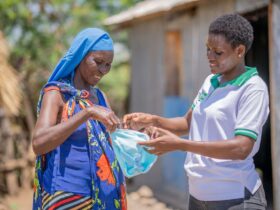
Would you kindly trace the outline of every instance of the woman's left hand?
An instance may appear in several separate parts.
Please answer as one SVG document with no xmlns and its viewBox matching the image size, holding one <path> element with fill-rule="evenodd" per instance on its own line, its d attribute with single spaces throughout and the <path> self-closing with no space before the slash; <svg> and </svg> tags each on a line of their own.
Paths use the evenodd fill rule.
<svg viewBox="0 0 280 210">
<path fill-rule="evenodd" d="M 137 143 L 140 145 L 145 146 L 147 151 L 152 154 L 159 155 L 165 154 L 165 153 L 177 150 L 180 150 L 180 147 L 183 141 L 183 140 L 178 137 L 178 136 L 167 130 L 161 128 L 153 127 L 148 127 L 145 131 L 151 138 L 151 140 L 143 142 Z"/>
</svg>

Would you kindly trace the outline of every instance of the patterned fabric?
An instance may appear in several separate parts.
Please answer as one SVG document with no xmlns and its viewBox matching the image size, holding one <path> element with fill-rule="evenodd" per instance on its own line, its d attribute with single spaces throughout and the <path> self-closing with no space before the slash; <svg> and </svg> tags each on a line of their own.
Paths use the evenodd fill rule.
<svg viewBox="0 0 280 210">
<path fill-rule="evenodd" d="M 79 209 L 88 210 L 92 209 L 92 200 L 90 196 L 86 196 L 76 195 L 72 193 L 68 193 L 61 191 L 59 191 L 52 195 L 48 193 L 45 191 L 43 191 L 42 196 L 42 209 L 45 210 L 77 210 Z"/>
<path fill-rule="evenodd" d="M 87 196 L 91 196 L 92 205 L 91 209 L 98 210 L 108 209 L 113 210 L 118 209 L 127 210 L 126 199 L 125 179 L 119 165 L 112 148 L 110 137 L 102 123 L 92 119 L 86 122 L 86 126 L 89 149 L 89 162 L 91 182 L 91 194 Z M 43 96 L 46 91 L 52 90 L 56 90 L 60 91 L 66 100 L 66 101 L 62 114 L 62 121 L 67 121 L 74 113 L 75 107 L 78 106 L 82 109 L 95 105 L 88 99 L 89 93 L 84 90 L 80 91 L 71 86 L 70 80 L 61 80 L 60 82 L 54 81 L 47 84 L 41 92 L 38 105 L 37 113 L 39 116 Z M 45 166 L 48 162 L 48 158 L 55 150 L 45 155 L 38 156 L 36 160 L 35 171 L 34 187 L 33 210 L 45 209 L 42 206 L 43 193 L 43 184 L 42 186 Z M 95 87 L 99 100 L 104 102 L 98 105 L 106 106 L 105 101 L 101 92 Z M 75 192 L 62 192 L 65 193 L 70 193 L 77 198 L 85 198 L 86 196 L 78 197 L 82 195 L 75 194 Z M 53 193 L 47 192 L 55 196 L 57 192 Z"/>
</svg>

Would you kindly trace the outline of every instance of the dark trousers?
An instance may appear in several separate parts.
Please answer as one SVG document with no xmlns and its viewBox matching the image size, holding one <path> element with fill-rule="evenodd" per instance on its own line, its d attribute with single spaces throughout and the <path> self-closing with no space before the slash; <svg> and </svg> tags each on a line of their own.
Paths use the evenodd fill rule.
<svg viewBox="0 0 280 210">
<path fill-rule="evenodd" d="M 253 194 L 251 194 L 251 192 L 245 188 L 245 196 L 244 198 L 228 200 L 218 201 L 202 201 L 198 200 L 192 196 L 190 195 L 188 210 L 265 210 L 267 205 L 266 198 L 265 199 L 265 194 L 262 184 L 257 191 Z"/>
</svg>

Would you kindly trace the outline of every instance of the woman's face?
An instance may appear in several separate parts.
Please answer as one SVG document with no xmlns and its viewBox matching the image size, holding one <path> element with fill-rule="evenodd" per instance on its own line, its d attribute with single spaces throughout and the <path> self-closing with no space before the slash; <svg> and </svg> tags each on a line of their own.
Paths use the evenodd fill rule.
<svg viewBox="0 0 280 210">
<path fill-rule="evenodd" d="M 245 53 L 245 47 L 244 45 L 240 45 L 235 48 L 232 48 L 231 44 L 227 42 L 227 41 L 223 35 L 209 34 L 208 37 L 206 45 L 207 49 L 207 56 L 211 70 L 212 74 L 226 74 L 232 72 L 237 69 L 236 67 L 243 62 L 243 58 Z"/>
<path fill-rule="evenodd" d="M 86 56 L 82 61 L 78 67 L 82 78 L 85 81 L 89 84 L 93 86 L 97 84 L 103 76 L 109 72 L 111 67 L 111 64 L 113 60 L 113 51 L 96 51 L 92 52 L 89 52 Z"/>
</svg>

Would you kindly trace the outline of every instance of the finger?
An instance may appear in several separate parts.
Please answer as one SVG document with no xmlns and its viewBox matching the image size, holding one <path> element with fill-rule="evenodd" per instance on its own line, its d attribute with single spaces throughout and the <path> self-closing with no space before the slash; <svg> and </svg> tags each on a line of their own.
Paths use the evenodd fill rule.
<svg viewBox="0 0 280 210">
<path fill-rule="evenodd" d="M 150 136 L 148 130 L 146 129 L 144 129 L 143 132 L 144 133 L 148 135 L 149 136 Z"/>
<path fill-rule="evenodd" d="M 144 146 L 151 147 L 155 146 L 155 144 L 156 144 L 154 140 L 151 140 L 147 141 L 139 142 L 136 144 Z"/>
<path fill-rule="evenodd" d="M 146 126 L 144 126 L 142 121 L 141 118 L 142 113 L 134 113 L 130 115 L 129 119 L 127 119 L 127 124 L 130 129 L 137 130 L 141 130 Z"/>
<path fill-rule="evenodd" d="M 128 119 L 127 121 L 123 121 L 123 127 L 126 129 L 130 129 L 130 121 Z"/>
<path fill-rule="evenodd" d="M 142 128 L 140 127 L 139 127 L 138 123 L 137 123 L 133 120 L 131 121 L 130 121 L 129 125 L 131 129 L 135 130 L 139 130 Z"/>
<path fill-rule="evenodd" d="M 151 150 L 146 150 L 151 154 L 158 155 L 160 152 L 155 149 L 149 149 Z"/>
<path fill-rule="evenodd" d="M 115 114 L 114 113 L 114 118 L 115 118 L 118 124 L 122 123 L 121 119 Z"/>
<path fill-rule="evenodd" d="M 123 127 L 124 129 L 128 129 L 128 127 L 127 123 L 123 121 Z"/>
<path fill-rule="evenodd" d="M 142 148 L 144 149 L 144 150 L 151 154 L 153 154 L 155 152 L 155 148 L 154 147 L 150 147 L 146 146 Z"/>
<path fill-rule="evenodd" d="M 170 132 L 168 130 L 161 128 L 156 127 L 155 130 L 158 134 L 160 136 L 165 134 L 169 134 Z"/>
<path fill-rule="evenodd" d="M 164 134 L 161 133 L 157 131 L 155 133 L 155 138 L 158 138 L 164 135 Z"/>
<path fill-rule="evenodd" d="M 126 129 L 128 129 L 128 125 L 127 125 L 129 117 L 129 114 L 128 114 L 124 115 L 124 116 L 122 120 L 123 122 L 123 127 Z"/>
<path fill-rule="evenodd" d="M 110 118 L 114 125 L 116 126 L 120 124 L 120 121 L 118 117 L 113 113 L 110 115 Z"/>
<path fill-rule="evenodd" d="M 133 121 L 139 125 L 137 126 L 141 126 L 141 128 L 145 128 L 151 126 L 152 124 L 152 122 L 150 118 L 149 119 L 149 115 L 142 113 L 143 114 L 139 114 L 133 118 Z"/>
<path fill-rule="evenodd" d="M 154 139 L 158 137 L 159 136 L 157 130 L 157 128 L 152 126 L 149 127 L 150 136 L 153 140 Z"/>
<path fill-rule="evenodd" d="M 107 119 L 106 122 L 105 126 L 108 131 L 111 132 L 112 132 L 113 128 L 113 124 L 114 125 L 112 121 L 110 120 L 112 119 Z"/>
<path fill-rule="evenodd" d="M 112 117 L 111 121 L 112 120 L 114 124 L 113 125 L 113 131 L 115 131 L 118 127 L 119 126 L 121 125 L 121 122 L 119 118 L 114 114 L 113 113 Z"/>
<path fill-rule="evenodd" d="M 132 119 L 134 115 L 135 114 L 128 114 L 123 117 L 124 128 L 127 129 L 131 128 L 130 124 Z"/>
<path fill-rule="evenodd" d="M 165 153 L 165 152 L 158 149 L 159 148 L 151 147 L 144 147 L 144 148 L 148 153 L 153 154 L 159 156 Z"/>
<path fill-rule="evenodd" d="M 150 136 L 152 135 L 153 131 L 153 127 L 151 126 L 147 127 L 146 127 L 144 131 L 146 131 L 144 132 Z"/>
<path fill-rule="evenodd" d="M 123 116 L 123 122 L 126 123 L 129 117 L 129 114 L 127 114 Z"/>
<path fill-rule="evenodd" d="M 110 133 L 114 132 L 113 131 L 111 127 L 107 127 L 106 130 Z"/>
<path fill-rule="evenodd" d="M 113 123 L 112 127 L 111 128 L 111 132 L 114 132 L 117 128 L 118 124 L 117 123 Z"/>
<path fill-rule="evenodd" d="M 128 121 L 129 121 L 136 116 L 136 113 L 129 113 L 131 114 L 127 114 L 123 117 L 123 121 L 126 123 Z"/>
<path fill-rule="evenodd" d="M 153 130 L 152 133 L 152 138 L 154 139 L 158 137 L 158 132 L 155 130 Z"/>
<path fill-rule="evenodd" d="M 148 135 L 151 140 L 152 138 L 152 133 L 149 129 L 145 128 L 144 127 L 143 133 L 147 134 Z"/>
<path fill-rule="evenodd" d="M 116 131 L 117 127 L 118 126 L 115 126 L 111 128 L 110 133 L 112 133 Z"/>
<path fill-rule="evenodd" d="M 144 148 L 145 151 L 151 154 L 152 154 L 151 150 L 149 150 L 146 148 Z"/>
</svg>

